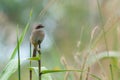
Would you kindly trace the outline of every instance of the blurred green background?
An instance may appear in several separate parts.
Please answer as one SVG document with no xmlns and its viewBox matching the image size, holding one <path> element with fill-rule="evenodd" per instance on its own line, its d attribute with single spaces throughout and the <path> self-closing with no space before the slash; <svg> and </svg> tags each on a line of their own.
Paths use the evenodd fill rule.
<svg viewBox="0 0 120 80">
<path fill-rule="evenodd" d="M 23 30 L 29 19 L 29 15 L 31 10 L 33 11 L 30 24 L 30 27 L 25 38 L 23 43 L 21 47 L 21 58 L 24 58 L 29 57 L 29 38 L 34 24 L 38 23 L 42 23 L 45 27 L 44 29 L 46 34 L 44 40 L 42 44 L 42 66 L 44 66 L 49 69 L 66 69 L 65 64 L 69 65 L 70 69 L 80 69 L 79 66 L 83 63 L 82 61 L 84 57 L 87 53 L 89 45 L 90 46 L 94 46 L 93 51 L 97 49 L 99 53 L 100 52 L 108 50 L 114 50 L 119 51 L 119 33 L 120 35 L 119 23 L 120 9 L 119 11 L 120 5 L 119 0 L 101 0 L 99 1 L 100 7 L 100 12 L 98 8 L 97 0 L 0 0 L 0 72 L 4 68 L 7 63 L 12 52 L 16 44 L 16 32 L 17 24 L 19 25 L 19 29 L 20 35 Z M 27 60 L 23 66 L 22 64 L 22 80 L 28 80 L 29 76 L 29 73 L 27 68 L 29 64 Z M 63 73 L 53 74 L 53 80 L 63 80 L 65 74 Z M 107 43 L 104 42 L 104 38 L 102 37 L 99 38 L 99 33 L 104 29 L 106 33 L 106 34 Z M 10 80 L 17 80 L 17 71 L 11 78 Z M 95 27 L 97 27 L 97 31 L 95 29 L 94 36 L 91 41 L 92 31 L 94 31 Z M 77 54 L 79 56 L 79 60 L 75 59 Z M 98 38 L 97 45 L 96 42 L 95 42 Z M 36 63 L 33 65 L 36 66 Z M 102 80 L 106 80 L 108 79 L 104 79 Z M 72 80 L 71 77 L 70 80 Z"/>
</svg>

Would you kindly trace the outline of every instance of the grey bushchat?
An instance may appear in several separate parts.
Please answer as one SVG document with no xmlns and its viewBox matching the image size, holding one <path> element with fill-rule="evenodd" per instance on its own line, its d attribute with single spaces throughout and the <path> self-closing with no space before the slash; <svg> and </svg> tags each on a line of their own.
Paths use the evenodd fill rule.
<svg viewBox="0 0 120 80">
<path fill-rule="evenodd" d="M 40 50 L 38 49 L 41 48 L 40 46 L 42 41 L 43 41 L 45 34 L 43 30 L 44 26 L 42 24 L 38 24 L 37 27 L 36 25 L 32 32 L 30 38 L 31 45 L 32 43 L 34 47 L 33 56 L 34 58 L 36 55 L 36 51 Z M 38 47 L 39 45 L 39 48 Z"/>
</svg>

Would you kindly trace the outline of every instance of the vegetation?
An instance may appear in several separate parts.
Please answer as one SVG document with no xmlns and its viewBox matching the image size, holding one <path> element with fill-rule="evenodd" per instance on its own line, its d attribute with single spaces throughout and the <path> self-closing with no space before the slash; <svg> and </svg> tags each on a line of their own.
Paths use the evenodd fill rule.
<svg viewBox="0 0 120 80">
<path fill-rule="evenodd" d="M 0 3 L 1 4 L 0 9 L 0 16 L 2 16 L 0 28 L 6 25 L 11 28 L 10 24 L 12 24 L 11 36 L 15 31 L 16 35 L 14 38 L 16 42 L 16 46 L 13 51 L 9 56 L 9 58 L 6 56 L 6 64 L 3 63 L 5 62 L 1 57 L 0 65 L 5 65 L 0 68 L 0 80 L 29 80 L 29 70 L 33 70 L 33 80 L 37 80 L 39 76 L 38 73 L 37 61 L 41 59 L 42 63 L 42 70 L 41 72 L 42 76 L 42 80 L 119 80 L 120 69 L 119 64 L 120 53 L 119 48 L 120 40 L 119 42 L 120 36 L 119 38 L 120 33 L 119 20 L 119 0 L 108 0 L 110 1 L 105 0 L 101 1 L 102 0 L 91 0 L 93 1 L 85 0 L 36 0 L 34 1 L 30 0 L 26 1 L 18 0 L 14 0 L 10 1 L 6 0 L 1 0 Z M 29 45 L 30 41 L 29 40 L 31 29 L 32 31 L 31 25 L 35 23 L 42 23 L 45 27 L 45 38 L 42 44 L 42 55 L 34 58 L 30 56 L 32 51 L 29 47 L 34 48 Z M 7 37 L 10 35 L 7 31 L 3 31 L 7 36 L 1 34 L 1 41 L 5 43 L 10 43 L 6 46 L 11 47 L 11 38 Z M 22 50 L 27 52 L 27 57 L 24 57 Z M 0 53 L 0 55 L 6 55 L 10 52 Z M 23 45 L 28 45 L 27 48 L 22 49 Z M 31 64 L 27 61 L 32 61 L 32 64 Z M 20 24 L 16 27 L 16 24 Z M 6 13 L 4 15 L 1 13 Z M 5 19 L 4 22 L 2 19 Z M 7 47 L 2 47 L 5 48 Z"/>
</svg>

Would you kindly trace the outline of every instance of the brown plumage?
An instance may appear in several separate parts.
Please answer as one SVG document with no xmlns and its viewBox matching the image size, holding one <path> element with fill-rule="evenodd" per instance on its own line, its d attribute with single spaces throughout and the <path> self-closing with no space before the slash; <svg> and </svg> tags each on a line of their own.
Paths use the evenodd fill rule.
<svg viewBox="0 0 120 80">
<path fill-rule="evenodd" d="M 33 56 L 34 58 L 36 55 L 36 51 L 38 50 L 38 46 L 41 47 L 39 46 L 43 40 L 45 35 L 43 30 L 44 26 L 40 24 L 36 26 L 33 30 L 31 34 L 30 39 L 31 45 L 32 43 L 34 47 Z"/>
</svg>

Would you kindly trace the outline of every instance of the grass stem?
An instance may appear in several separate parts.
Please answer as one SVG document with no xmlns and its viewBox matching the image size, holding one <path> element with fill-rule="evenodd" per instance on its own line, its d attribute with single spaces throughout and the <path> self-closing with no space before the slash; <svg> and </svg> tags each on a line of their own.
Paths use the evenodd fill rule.
<svg viewBox="0 0 120 80">
<path fill-rule="evenodd" d="M 32 80 L 32 70 L 30 70 L 30 80 Z M 31 42 L 30 44 L 30 57 L 31 59 Z M 30 66 L 31 68 L 32 63 L 30 59 Z"/>
<path fill-rule="evenodd" d="M 38 70 L 39 74 L 39 80 L 41 80 L 41 60 L 38 60 L 38 66 L 39 72 Z M 39 57 L 41 57 L 41 51 L 38 51 L 39 55 Z M 39 45 L 39 49 L 41 49 L 40 43 Z M 41 59 L 42 58 L 40 58 L 40 59 Z"/>
<path fill-rule="evenodd" d="M 17 46 L 18 50 L 18 80 L 21 80 L 21 73 L 20 60 L 20 49 L 19 44 L 18 31 L 18 27 L 17 30 L 17 44 L 18 48 Z"/>
<path fill-rule="evenodd" d="M 114 78 L 113 75 L 114 77 L 113 72 L 112 65 L 110 63 L 110 68 L 111 76 L 111 80 L 114 80 Z"/>
</svg>

